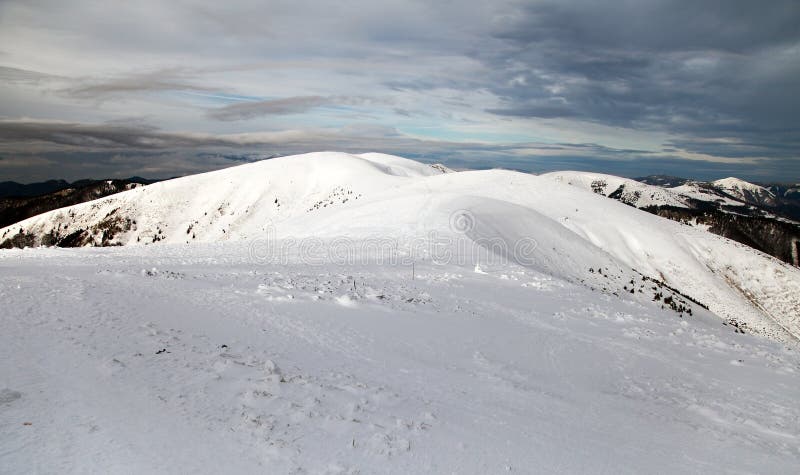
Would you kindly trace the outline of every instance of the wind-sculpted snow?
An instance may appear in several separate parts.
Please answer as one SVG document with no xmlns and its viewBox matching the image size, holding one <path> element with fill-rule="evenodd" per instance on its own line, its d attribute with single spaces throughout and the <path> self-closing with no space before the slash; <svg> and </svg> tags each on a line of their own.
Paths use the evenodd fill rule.
<svg viewBox="0 0 800 475">
<path fill-rule="evenodd" d="M 525 265 L 533 270 L 610 293 L 624 294 L 647 278 L 659 283 L 644 298 L 656 299 L 663 285 L 675 290 L 676 298 L 698 302 L 732 325 L 783 341 L 794 341 L 800 333 L 800 271 L 752 249 L 692 227 L 665 220 L 568 184 L 569 180 L 497 170 L 452 173 L 403 158 L 380 154 L 353 155 L 328 152 L 277 158 L 218 171 L 163 182 L 37 216 L 0 231 L 0 241 L 19 247 L 42 245 L 116 245 L 157 247 L 166 244 L 193 244 L 244 240 L 250 243 L 252 256 L 265 262 L 296 251 L 317 263 L 348 260 L 348 256 L 422 258 L 468 256 Z M 657 187 L 650 187 L 636 199 L 657 202 L 680 199 Z M 602 193 L 618 185 L 608 176 Z M 460 229 L 464 216 L 469 218 L 468 229 Z M 652 188 L 667 195 L 648 194 Z"/>
</svg>

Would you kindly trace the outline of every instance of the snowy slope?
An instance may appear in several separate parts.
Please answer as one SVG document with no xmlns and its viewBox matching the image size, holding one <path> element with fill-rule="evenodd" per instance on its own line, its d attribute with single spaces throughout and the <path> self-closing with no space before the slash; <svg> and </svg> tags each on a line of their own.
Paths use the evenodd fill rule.
<svg viewBox="0 0 800 475">
<path fill-rule="evenodd" d="M 90 244 L 102 244 L 104 230 L 115 229 L 114 238 L 105 244 L 122 244 L 156 242 L 214 241 L 262 236 L 269 223 L 358 200 L 366 192 L 372 193 L 393 189 L 411 177 L 420 177 L 442 173 L 433 167 L 409 160 L 382 154 L 366 154 L 359 156 L 337 153 L 318 153 L 292 157 L 281 157 L 218 171 L 158 183 L 125 193 L 43 214 L 0 231 L 0 239 L 6 239 L 21 228 L 40 236 L 54 232 L 64 236 L 86 230 Z"/>
<path fill-rule="evenodd" d="M 299 255 L 279 264 L 253 259 L 251 243 L 240 241 L 92 249 L 33 249 L 0 251 L 0 362 L 0 471 L 4 473 L 298 473 L 321 474 L 394 473 L 792 473 L 800 462 L 799 355 L 777 343 L 736 332 L 702 309 L 682 319 L 656 302 L 612 296 L 514 263 L 485 265 L 476 273 L 471 259 L 441 263 L 417 259 L 413 278 L 411 265 L 308 263 Z M 506 221 L 493 204 L 458 200 L 456 206 L 474 206 L 475 215 L 486 216 L 474 229 L 483 235 Z M 549 227 L 552 237 L 578 238 L 563 227 Z M 529 213 L 517 229 L 540 217 Z"/>
<path fill-rule="evenodd" d="M 738 207 L 746 204 L 728 193 L 709 183 L 690 181 L 682 185 L 676 187 L 670 188 L 671 191 L 697 200 L 714 202 L 721 205 Z"/>
<path fill-rule="evenodd" d="M 759 205 L 774 206 L 776 203 L 774 194 L 765 188 L 734 177 L 728 177 L 728 178 L 717 180 L 712 183 L 714 186 L 737 199 L 745 203 Z"/>
<path fill-rule="evenodd" d="M 502 171 L 464 172 L 459 174 L 436 177 L 430 181 L 460 181 L 465 191 L 478 189 L 477 182 L 491 182 L 496 184 L 487 194 L 505 201 L 530 206 L 615 258 L 618 262 L 651 277 L 662 279 L 668 284 L 708 306 L 716 314 L 746 323 L 757 331 L 781 339 L 787 338 L 786 333 L 775 327 L 774 322 L 796 338 L 800 333 L 800 270 L 750 248 L 698 229 L 667 220 L 574 187 L 542 182 L 541 177 Z M 547 242 L 538 248 L 548 247 L 559 249 L 560 244 Z M 536 237 L 536 227 L 531 225 L 529 232 Z"/>
<path fill-rule="evenodd" d="M 800 334 L 800 271 L 749 248 L 690 227 L 671 222 L 548 177 L 499 170 L 448 173 L 402 158 L 379 154 L 318 153 L 291 157 L 284 157 L 160 183 L 35 217 L 0 231 L 0 240 L 21 232 L 41 241 L 41 236 L 89 234 L 92 243 L 131 244 L 210 242 L 246 239 L 333 238 L 344 237 L 356 241 L 368 238 L 410 243 L 421 238 L 453 240 L 454 218 L 467 220 L 465 232 L 475 247 L 497 251 L 484 254 L 505 254 L 508 260 L 571 282 L 583 282 L 597 289 L 621 295 L 636 286 L 635 298 L 652 299 L 662 291 L 640 280 L 642 276 L 661 281 L 699 302 L 724 319 L 745 325 L 748 329 L 786 342 Z M 524 238 L 534 241 L 535 252 L 522 258 L 513 251 Z M 593 271 L 607 269 L 603 275 Z"/>
<path fill-rule="evenodd" d="M 544 173 L 542 176 L 595 192 L 638 208 L 645 208 L 651 206 L 670 206 L 684 208 L 691 207 L 690 199 L 716 202 L 731 206 L 761 205 L 772 206 L 776 205 L 774 194 L 765 188 L 733 177 L 719 180 L 709 183 L 691 181 L 675 187 L 652 185 L 629 179 L 600 173 L 569 171 Z"/>
<path fill-rule="evenodd" d="M 543 174 L 540 176 L 571 185 L 580 187 L 608 197 L 612 197 L 622 202 L 638 208 L 643 208 L 651 206 L 671 206 L 683 208 L 687 208 L 687 197 L 661 186 L 650 185 L 633 180 L 615 176 L 597 173 L 569 171 L 561 171 Z"/>
</svg>

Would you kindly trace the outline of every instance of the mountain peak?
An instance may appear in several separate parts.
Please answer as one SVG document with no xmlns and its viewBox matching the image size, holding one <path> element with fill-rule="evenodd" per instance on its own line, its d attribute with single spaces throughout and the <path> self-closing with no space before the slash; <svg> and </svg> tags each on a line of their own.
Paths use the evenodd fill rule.
<svg viewBox="0 0 800 475">
<path fill-rule="evenodd" d="M 775 195 L 770 191 L 763 187 L 740 179 L 735 177 L 729 177 L 711 182 L 714 186 L 728 194 L 749 204 L 760 205 L 775 205 Z"/>
</svg>

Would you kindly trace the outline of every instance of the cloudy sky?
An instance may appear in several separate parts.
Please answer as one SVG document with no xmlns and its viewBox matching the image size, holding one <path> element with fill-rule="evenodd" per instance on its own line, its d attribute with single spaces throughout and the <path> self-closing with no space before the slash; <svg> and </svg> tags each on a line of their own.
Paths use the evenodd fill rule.
<svg viewBox="0 0 800 475">
<path fill-rule="evenodd" d="M 585 169 L 629 176 L 664 173 L 708 179 L 734 175 L 754 180 L 800 181 L 800 1 L 660 0 L 554 1 L 220 0 L 0 0 L 0 180 L 33 181 L 42 179 L 129 176 L 166 177 L 213 169 L 270 156 L 320 150 L 381 151 L 462 168 L 502 167 L 533 171 Z"/>
</svg>

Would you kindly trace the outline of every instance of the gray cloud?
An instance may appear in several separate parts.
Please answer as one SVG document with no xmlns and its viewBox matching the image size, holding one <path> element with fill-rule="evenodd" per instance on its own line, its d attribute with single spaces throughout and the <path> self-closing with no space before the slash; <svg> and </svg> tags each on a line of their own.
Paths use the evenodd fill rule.
<svg viewBox="0 0 800 475">
<path fill-rule="evenodd" d="M 370 124 L 353 125 L 340 129 L 228 135 L 165 133 L 152 128 L 114 124 L 83 124 L 52 122 L 0 121 L 0 149 L 3 159 L 0 163 L 0 175 L 3 179 L 27 182 L 54 178 L 53 170 L 58 170 L 57 177 L 68 179 L 138 176 L 165 178 L 218 169 L 245 162 L 283 155 L 332 149 L 355 153 L 378 151 L 398 154 L 429 163 L 442 163 L 455 168 L 481 169 L 499 167 L 534 172 L 573 169 L 637 176 L 657 173 L 680 174 L 685 171 L 687 161 L 670 153 L 656 153 L 644 150 L 614 148 L 592 143 L 558 143 L 554 144 L 524 143 L 505 145 L 424 140 L 406 136 L 393 129 Z M 754 180 L 767 180 L 771 177 L 800 172 L 800 164 L 795 160 L 778 159 L 774 161 L 762 161 L 754 167 L 752 163 L 718 163 L 698 160 L 692 162 L 694 178 L 712 179 L 733 175 Z"/>
<path fill-rule="evenodd" d="M 56 75 L 47 74 L 36 71 L 11 67 L 0 65 L 0 80 L 10 82 L 33 83 L 37 83 L 50 80 L 64 79 Z"/>
<path fill-rule="evenodd" d="M 749 151 L 764 156 L 797 157 L 797 147 L 785 147 L 786 142 L 796 144 L 800 136 L 800 72 L 800 3 L 791 0 L 771 2 L 769 7 L 750 1 L 711 1 L 667 0 L 594 2 L 571 0 L 538 2 L 522 5 L 516 14 L 497 25 L 493 34 L 505 47 L 476 53 L 497 72 L 491 82 L 491 89 L 505 100 L 505 106 L 488 110 L 502 116 L 579 119 L 609 125 L 646 130 L 659 130 L 691 137 L 681 143 L 688 150 L 705 153 L 716 151 L 697 138 L 739 138 L 741 148 L 733 140 L 726 143 L 726 156 L 743 156 Z"/>
<path fill-rule="evenodd" d="M 58 89 L 61 94 L 73 97 L 88 99 L 104 99 L 110 96 L 144 92 L 181 91 L 191 91 L 208 92 L 214 90 L 211 86 L 192 83 L 191 78 L 202 72 L 181 68 L 175 68 L 159 70 L 146 73 L 108 77 L 75 77 L 45 73 L 34 70 L 17 68 L 0 65 L 0 79 L 7 82 L 30 83 L 56 82 L 68 84 Z"/>
<path fill-rule="evenodd" d="M 689 153 L 773 171 L 800 161 L 800 4 L 795 0 L 774 0 L 767 5 L 745 0 L 609 0 L 461 1 L 351 0 L 342 4 L 311 0 L 162 2 L 151 0 L 116 5 L 74 0 L 0 1 L 0 61 L 0 94 L 6 119 L 31 117 L 48 120 L 0 123 L 0 149 L 16 154 L 31 150 L 150 151 L 209 148 L 207 159 L 218 156 L 215 148 L 260 147 L 270 154 L 324 149 L 379 150 L 421 157 L 433 154 L 482 166 L 539 164 L 545 155 L 555 164 L 568 155 L 634 167 L 634 160 L 652 168 L 660 159 L 681 162 Z M 555 142 L 572 139 L 604 145 L 569 144 L 550 151 L 536 140 Z M 688 174 L 701 170 L 703 161 L 683 161 Z M 153 127 L 115 122 L 137 117 Z"/>
<path fill-rule="evenodd" d="M 425 141 L 405 136 L 392 129 L 370 124 L 352 125 L 339 129 L 285 131 L 270 133 L 219 135 L 180 133 L 166 133 L 151 127 L 116 124 L 85 124 L 45 121 L 18 121 L 0 120 L 0 151 L 10 159 L 0 162 L 0 174 L 5 180 L 32 181 L 51 178 L 57 168 L 59 177 L 71 179 L 137 175 L 156 178 L 162 178 L 211 170 L 266 157 L 332 149 L 357 153 L 380 150 L 411 155 L 431 161 L 463 154 L 465 159 L 469 160 L 469 152 L 483 150 L 489 153 L 492 147 L 481 144 L 467 144 L 438 141 Z"/>
<path fill-rule="evenodd" d="M 338 129 L 313 129 L 273 132 L 217 135 L 207 134 L 164 132 L 152 127 L 114 123 L 106 124 L 86 124 L 50 121 L 0 120 L 0 149 L 18 153 L 33 149 L 42 152 L 53 152 L 67 148 L 73 151 L 123 151 L 132 149 L 142 151 L 189 149 L 202 151 L 217 148 L 240 149 L 247 147 L 257 149 L 262 153 L 300 153 L 306 151 L 333 149 L 356 152 L 392 149 L 409 152 L 413 151 L 468 148 L 490 148 L 485 145 L 467 143 L 417 139 L 400 134 L 395 129 L 373 124 L 354 124 Z"/>
<path fill-rule="evenodd" d="M 213 89 L 209 87 L 194 84 L 186 78 L 184 74 L 179 74 L 178 71 L 167 70 L 143 74 L 106 79 L 86 78 L 72 79 L 77 84 L 61 91 L 69 95 L 82 98 L 99 99 L 119 94 L 145 92 L 174 91 L 196 91 L 207 92 Z"/>
<path fill-rule="evenodd" d="M 780 44 L 790 44 L 800 39 L 796 21 L 800 12 L 800 6 L 794 0 L 775 0 L 766 8 L 761 4 L 747 0 L 645 0 L 634 2 L 619 0 L 600 3 L 588 0 L 530 2 L 522 5 L 515 16 L 502 24 L 496 34 L 525 44 L 555 42 L 574 46 L 570 50 L 576 53 L 578 47 L 588 48 L 593 52 L 597 50 L 665 52 L 699 50 L 714 50 L 742 53 Z"/>
<path fill-rule="evenodd" d="M 0 120 L 0 145 L 11 146 L 18 150 L 26 148 L 26 144 L 34 144 L 28 148 L 40 146 L 63 146 L 88 150 L 105 149 L 155 149 L 204 145 L 225 145 L 224 141 L 209 140 L 188 134 L 174 134 L 159 132 L 155 128 L 109 124 L 87 124 L 47 121 Z"/>
<path fill-rule="evenodd" d="M 341 105 L 360 105 L 368 102 L 366 98 L 352 97 L 299 96 L 280 99 L 274 99 L 259 101 L 251 101 L 236 103 L 210 110 L 208 114 L 212 119 L 227 121 L 251 119 L 264 116 L 295 114 L 308 111 L 317 107 Z"/>
</svg>

